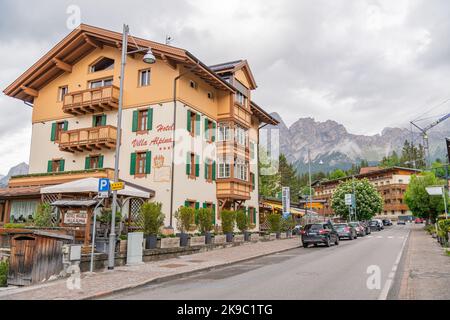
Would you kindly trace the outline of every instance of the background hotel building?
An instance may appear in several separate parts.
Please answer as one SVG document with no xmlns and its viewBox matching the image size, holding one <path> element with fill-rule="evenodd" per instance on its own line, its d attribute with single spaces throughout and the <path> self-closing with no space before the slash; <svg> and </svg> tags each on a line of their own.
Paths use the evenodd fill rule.
<svg viewBox="0 0 450 320">
<path fill-rule="evenodd" d="M 124 82 L 124 107 L 122 123 L 122 142 L 120 152 L 120 179 L 155 191 L 153 201 L 162 202 L 167 224 L 169 226 L 171 192 L 172 135 L 175 128 L 176 135 L 173 210 L 185 205 L 196 207 L 210 207 L 215 210 L 216 223 L 220 225 L 220 210 L 224 208 L 237 209 L 241 207 L 246 209 L 255 228 L 258 228 L 258 173 L 257 161 L 259 129 L 262 123 L 277 124 L 275 120 L 251 100 L 251 93 L 257 86 L 247 62 L 241 60 L 208 67 L 186 50 L 138 38 L 130 39 L 129 50 L 136 50 L 136 45 L 151 48 L 157 59 L 155 64 L 149 65 L 142 62 L 142 55 L 136 54 L 128 56 Z M 32 137 L 30 157 L 30 176 L 11 180 L 10 189 L 15 188 L 54 184 L 88 176 L 97 175 L 99 171 L 91 170 L 104 168 L 105 174 L 112 178 L 111 172 L 105 168 L 114 168 L 121 48 L 122 34 L 82 24 L 59 43 L 14 82 L 4 90 L 5 94 L 32 104 Z M 176 101 L 176 129 L 173 122 L 174 101 Z M 174 98 L 174 80 L 179 77 L 176 92 Z M 50 175 L 35 176 L 40 173 L 49 173 Z M 53 172 L 65 172 L 53 176 Z"/>
<path fill-rule="evenodd" d="M 383 208 L 382 212 L 378 213 L 378 217 L 383 218 L 398 219 L 399 216 L 410 216 L 412 214 L 404 200 L 404 195 L 410 181 L 411 175 L 421 172 L 415 169 L 396 167 L 388 168 L 368 167 L 366 168 L 361 168 L 360 174 L 354 176 L 355 179 L 360 179 L 367 178 L 372 185 L 376 187 L 383 199 Z M 353 179 L 352 175 L 341 179 L 316 182 L 313 184 L 314 190 L 314 200 L 320 200 L 325 201 L 323 208 L 319 209 L 318 212 L 323 215 L 334 215 L 331 205 L 331 199 L 334 191 L 340 182 Z"/>
</svg>

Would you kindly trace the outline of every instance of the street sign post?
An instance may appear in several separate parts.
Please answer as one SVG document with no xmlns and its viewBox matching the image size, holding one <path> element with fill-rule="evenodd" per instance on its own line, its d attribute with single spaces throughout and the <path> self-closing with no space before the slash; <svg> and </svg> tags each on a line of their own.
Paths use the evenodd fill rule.
<svg viewBox="0 0 450 320">
<path fill-rule="evenodd" d="M 289 214 L 290 212 L 290 188 L 288 187 L 282 187 L 282 204 L 283 214 Z"/>
<path fill-rule="evenodd" d="M 123 190 L 125 187 L 125 183 L 123 182 L 113 182 L 115 183 L 111 183 L 111 191 L 116 191 Z"/>
<path fill-rule="evenodd" d="M 345 205 L 349 207 L 349 220 L 352 221 L 352 210 L 355 206 L 355 200 L 354 194 L 345 194 Z"/>
<path fill-rule="evenodd" d="M 98 193 L 98 198 L 100 199 L 109 198 L 110 186 L 110 180 L 106 178 L 101 178 L 100 180 L 99 178 Z"/>
</svg>

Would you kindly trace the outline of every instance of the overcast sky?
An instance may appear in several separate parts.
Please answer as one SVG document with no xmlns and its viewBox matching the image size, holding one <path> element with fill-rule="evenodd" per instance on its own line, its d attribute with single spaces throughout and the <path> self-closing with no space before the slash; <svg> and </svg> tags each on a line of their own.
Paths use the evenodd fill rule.
<svg viewBox="0 0 450 320">
<path fill-rule="evenodd" d="M 70 31 L 67 27 L 67 10 L 70 5 L 77 5 L 81 11 L 81 22 L 118 31 L 124 22 L 130 25 L 132 34 L 164 43 L 166 33 L 174 38 L 173 45 L 187 49 L 208 65 L 236 59 L 248 59 L 259 87 L 254 94 L 254 100 L 270 112 L 278 112 L 289 126 L 300 117 L 312 117 L 320 121 L 331 119 L 344 124 L 349 132 L 357 134 L 378 134 L 386 126 L 403 126 L 417 116 L 450 97 L 450 1 L 428 0 L 407 1 L 399 0 L 305 0 L 265 1 L 239 0 L 217 1 L 206 0 L 178 1 L 101 1 L 0 0 L 0 86 L 2 90 L 59 41 Z M 10 167 L 23 161 L 28 162 L 31 132 L 31 109 L 20 101 L 1 95 L 0 100 L 0 174 L 5 174 Z M 436 108 L 425 116 L 442 114 L 450 109 L 448 103 Z"/>
</svg>

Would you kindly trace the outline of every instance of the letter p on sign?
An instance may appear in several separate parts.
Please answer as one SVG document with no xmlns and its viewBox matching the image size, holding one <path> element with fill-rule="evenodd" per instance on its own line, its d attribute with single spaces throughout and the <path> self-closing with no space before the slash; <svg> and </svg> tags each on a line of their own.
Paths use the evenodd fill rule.
<svg viewBox="0 0 450 320">
<path fill-rule="evenodd" d="M 103 179 L 99 179 L 98 193 L 99 192 L 108 192 L 110 188 L 110 183 L 109 179 L 101 178 Z"/>
</svg>

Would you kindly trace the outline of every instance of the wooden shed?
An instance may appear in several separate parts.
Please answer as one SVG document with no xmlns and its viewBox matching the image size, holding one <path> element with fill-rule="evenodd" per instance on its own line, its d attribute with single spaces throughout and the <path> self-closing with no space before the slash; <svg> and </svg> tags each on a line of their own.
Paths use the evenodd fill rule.
<svg viewBox="0 0 450 320">
<path fill-rule="evenodd" d="M 57 275 L 63 270 L 62 255 L 62 246 L 73 242 L 73 236 L 44 231 L 36 230 L 29 232 L 24 232 L 14 235 L 11 239 L 11 252 L 9 264 L 8 285 L 25 286 L 37 283 L 49 279 L 52 275 Z"/>
</svg>

